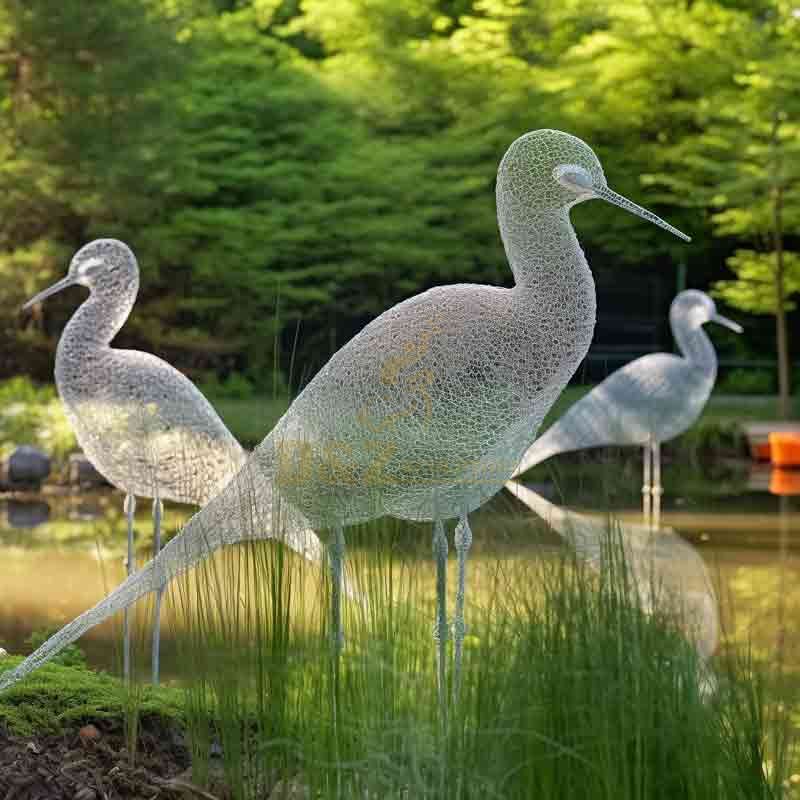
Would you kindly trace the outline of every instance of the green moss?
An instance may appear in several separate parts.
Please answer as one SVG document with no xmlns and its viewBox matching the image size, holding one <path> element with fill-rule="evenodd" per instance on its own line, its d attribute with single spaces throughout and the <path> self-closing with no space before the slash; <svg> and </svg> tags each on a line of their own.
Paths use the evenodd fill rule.
<svg viewBox="0 0 800 800">
<path fill-rule="evenodd" d="M 183 695 L 180 690 L 160 687 L 140 686 L 129 689 L 119 680 L 105 673 L 98 673 L 84 668 L 63 666 L 51 663 L 42 667 L 14 686 L 0 694 L 0 725 L 12 733 L 23 736 L 46 733 L 56 733 L 80 723 L 94 721 L 101 718 L 123 718 L 133 710 L 141 717 L 157 716 L 169 721 L 181 722 L 183 718 Z M 12 668 L 23 660 L 19 657 L 6 656 L 0 662 L 0 673 Z"/>
</svg>

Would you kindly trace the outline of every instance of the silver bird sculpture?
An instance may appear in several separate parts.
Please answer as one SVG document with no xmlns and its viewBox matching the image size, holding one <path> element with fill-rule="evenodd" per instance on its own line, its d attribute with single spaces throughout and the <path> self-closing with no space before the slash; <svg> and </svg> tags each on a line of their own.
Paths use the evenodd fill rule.
<svg viewBox="0 0 800 800">
<path fill-rule="evenodd" d="M 658 526 L 660 520 L 661 476 L 660 444 L 680 435 L 694 424 L 704 409 L 716 381 L 717 358 L 714 346 L 702 328 L 706 322 L 715 322 L 741 334 L 741 326 L 719 314 L 712 299 L 705 293 L 695 290 L 687 290 L 678 294 L 671 304 L 669 316 L 673 336 L 682 355 L 655 353 L 636 359 L 613 373 L 575 403 L 531 445 L 514 471 L 514 477 L 520 476 L 530 468 L 557 454 L 600 446 L 623 445 L 642 446 L 644 452 L 643 509 L 646 522 Z"/>
<path fill-rule="evenodd" d="M 650 614 L 657 610 L 670 615 L 693 645 L 702 659 L 707 662 L 718 646 L 720 633 L 719 606 L 713 584 L 705 564 L 698 551 L 671 529 L 665 527 L 656 532 L 649 525 L 615 522 L 610 517 L 596 518 L 557 506 L 516 480 L 506 482 L 506 489 L 543 520 L 575 550 L 580 559 L 596 570 L 602 569 L 609 542 L 609 534 L 618 531 L 628 577 L 630 581 L 631 600 L 646 613 Z"/>
<path fill-rule="evenodd" d="M 437 568 L 436 653 L 440 704 L 444 702 L 448 628 L 445 591 L 448 544 L 443 521 L 458 519 L 454 537 L 459 571 L 454 624 L 454 690 L 458 687 L 464 633 L 465 571 L 471 536 L 468 515 L 503 487 L 532 441 L 543 418 L 587 352 L 595 327 L 595 290 L 591 272 L 570 222 L 569 211 L 577 202 L 598 198 L 622 207 L 688 240 L 684 233 L 609 189 L 599 159 L 582 140 L 556 130 L 537 130 L 514 141 L 499 166 L 496 191 L 499 228 L 515 281 L 513 288 L 466 284 L 437 287 L 406 300 L 381 314 L 335 354 L 314 377 L 224 490 L 214 497 L 154 559 L 97 606 L 75 619 L 11 672 L 0 676 L 0 689 L 10 685 L 94 625 L 170 580 L 215 549 L 272 519 L 276 530 L 295 530 L 298 514 L 315 528 L 331 529 L 332 627 L 335 648 L 341 648 L 341 581 L 345 526 L 386 515 L 431 522 Z"/>
<path fill-rule="evenodd" d="M 68 419 L 81 447 L 92 464 L 113 485 L 124 492 L 128 534 L 127 570 L 130 576 L 134 572 L 133 523 L 136 496 L 153 498 L 154 550 L 159 553 L 163 499 L 202 507 L 236 475 L 248 456 L 205 397 L 189 379 L 166 362 L 147 352 L 116 349 L 110 344 L 127 319 L 135 303 L 139 286 L 139 266 L 131 249 L 121 241 L 101 238 L 88 244 L 75 253 L 66 276 L 28 301 L 24 310 L 73 285 L 81 285 L 91 292 L 65 326 L 56 349 L 55 380 Z M 302 541 L 292 540 L 307 556 L 318 558 L 321 550 L 312 531 L 306 531 Z M 157 683 L 160 591 L 157 596 L 153 642 L 153 678 Z M 124 654 L 126 677 L 131 669 L 127 617 Z"/>
</svg>

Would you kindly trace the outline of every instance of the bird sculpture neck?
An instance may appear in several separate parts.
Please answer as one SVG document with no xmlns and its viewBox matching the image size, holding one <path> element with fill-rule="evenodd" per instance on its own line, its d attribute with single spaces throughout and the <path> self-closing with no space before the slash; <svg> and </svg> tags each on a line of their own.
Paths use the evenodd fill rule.
<svg viewBox="0 0 800 800">
<path fill-rule="evenodd" d="M 703 329 L 701 325 L 689 323 L 682 319 L 677 320 L 673 317 L 671 321 L 672 333 L 680 352 L 690 364 L 711 376 L 715 376 L 717 369 L 717 357 L 715 349 L 711 341 Z"/>
<path fill-rule="evenodd" d="M 544 282 L 549 284 L 563 276 L 568 279 L 588 272 L 589 268 L 569 218 L 568 210 L 564 208 L 535 214 L 523 214 L 507 213 L 500 216 L 499 225 L 507 257 L 515 278 L 516 285 L 521 288 L 540 288 Z"/>
<path fill-rule="evenodd" d="M 107 290 L 101 287 L 92 289 L 89 296 L 76 311 L 68 322 L 59 341 L 57 353 L 57 361 L 71 355 L 83 354 L 94 349 L 108 347 L 127 319 L 134 305 L 138 291 L 138 275 L 135 280 L 126 282 L 124 287 L 117 284 Z"/>
<path fill-rule="evenodd" d="M 515 292 L 521 295 L 529 294 L 540 310 L 539 319 L 545 325 L 550 317 L 556 325 L 573 325 L 592 330 L 595 323 L 596 305 L 595 286 L 591 271 L 571 224 L 567 208 L 532 215 L 505 213 L 500 215 L 499 225 L 507 257 L 515 279 Z M 589 333 L 587 346 L 592 337 Z"/>
</svg>

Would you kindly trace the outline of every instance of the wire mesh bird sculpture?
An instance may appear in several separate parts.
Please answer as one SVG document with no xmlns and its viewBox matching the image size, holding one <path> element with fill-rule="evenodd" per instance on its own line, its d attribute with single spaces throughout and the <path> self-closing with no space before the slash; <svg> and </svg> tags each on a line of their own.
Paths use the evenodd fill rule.
<svg viewBox="0 0 800 800">
<path fill-rule="evenodd" d="M 741 334 L 741 326 L 719 314 L 712 299 L 698 290 L 686 290 L 677 295 L 671 305 L 669 315 L 673 336 L 682 355 L 662 353 L 649 354 L 631 362 L 613 373 L 570 407 L 559 420 L 531 445 L 514 471 L 514 478 L 554 455 L 587 448 L 612 445 L 638 445 L 644 448 L 643 512 L 646 522 L 658 526 L 660 519 L 660 499 L 662 494 L 660 444 L 678 436 L 692 426 L 703 410 L 715 383 L 717 371 L 717 357 L 713 345 L 703 329 L 704 323 L 715 322 Z"/>
<path fill-rule="evenodd" d="M 125 492 L 124 508 L 127 521 L 127 568 L 129 577 L 134 571 L 133 526 L 136 496 L 153 498 L 154 552 L 159 553 L 164 499 L 203 507 L 238 472 L 248 456 L 208 401 L 188 378 L 164 361 L 149 353 L 111 348 L 111 342 L 126 321 L 134 305 L 139 287 L 139 265 L 128 245 L 114 239 L 100 239 L 83 246 L 74 256 L 66 276 L 25 303 L 24 310 L 71 286 L 82 285 L 91 292 L 63 329 L 56 351 L 55 378 L 66 415 L 87 458 L 110 483 Z M 153 679 L 158 682 L 160 591 L 157 596 L 153 640 Z M 311 557 L 319 557 L 320 548 L 312 531 L 291 543 Z M 127 677 L 130 667 L 129 635 L 126 616 L 124 643 L 124 670 Z"/>
<path fill-rule="evenodd" d="M 595 320 L 595 290 L 591 272 L 569 220 L 569 209 L 580 202 L 598 197 L 626 209 L 688 240 L 684 234 L 610 189 L 596 155 L 582 140 L 555 130 L 537 130 L 519 137 L 502 157 L 496 190 L 499 227 L 515 281 L 513 288 L 466 284 L 437 287 L 404 301 L 381 314 L 335 354 L 303 390 L 232 481 L 200 511 L 151 563 L 126 581 L 105 600 L 73 621 L 11 672 L 0 677 L 0 688 L 8 686 L 94 625 L 174 577 L 218 547 L 271 519 L 274 530 L 294 530 L 299 514 L 316 528 L 329 528 L 332 583 L 331 624 L 336 652 L 341 648 L 341 566 L 344 553 L 344 527 L 384 515 L 432 523 L 437 576 L 437 604 L 434 630 L 440 703 L 444 708 L 448 630 L 445 589 L 448 545 L 443 522 L 458 519 L 454 539 L 459 569 L 453 629 L 454 693 L 458 690 L 463 641 L 466 562 L 472 536 L 467 515 L 502 488 L 532 441 L 542 419 L 584 357 L 592 338 Z"/>
<path fill-rule="evenodd" d="M 609 517 L 596 518 L 574 512 L 556 505 L 516 480 L 510 480 L 505 484 L 506 489 L 537 515 L 574 548 L 579 558 L 594 569 L 601 570 L 606 560 L 622 556 L 631 601 L 649 615 L 656 611 L 669 615 L 693 644 L 705 662 L 713 655 L 718 645 L 720 629 L 719 608 L 713 584 L 705 564 L 698 551 L 671 529 L 665 527 L 656 532 L 648 525 L 616 522 Z M 621 550 L 616 551 L 617 542 Z"/>
</svg>

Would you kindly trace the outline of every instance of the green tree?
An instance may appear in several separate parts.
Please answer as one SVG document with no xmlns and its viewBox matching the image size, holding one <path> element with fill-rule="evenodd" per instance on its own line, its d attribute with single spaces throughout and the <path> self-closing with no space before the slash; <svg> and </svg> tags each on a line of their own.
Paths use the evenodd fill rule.
<svg viewBox="0 0 800 800">
<path fill-rule="evenodd" d="M 794 80 L 782 71 L 799 62 L 800 48 L 793 47 L 800 30 L 797 24 L 791 43 L 777 40 L 775 35 L 767 37 L 767 48 L 777 47 L 784 51 L 777 55 L 771 51 L 768 61 L 750 62 L 746 71 L 739 78 L 744 88 L 736 104 L 725 109 L 723 122 L 714 128 L 721 141 L 735 145 L 732 176 L 721 182 L 713 204 L 721 209 L 713 217 L 720 235 L 730 235 L 759 244 L 759 251 L 740 250 L 727 261 L 738 280 L 717 283 L 718 293 L 734 307 L 775 315 L 779 393 L 779 413 L 784 417 L 789 415 L 791 387 L 789 343 L 786 313 L 793 308 L 789 296 L 800 289 L 800 253 L 787 251 L 786 230 L 800 231 L 800 104 Z M 771 285 L 773 296 L 769 303 L 763 295 L 765 278 Z M 731 117 L 732 109 L 740 112 L 735 119 Z M 788 57 L 792 48 L 796 51 L 793 58 Z"/>
<path fill-rule="evenodd" d="M 296 359 L 304 371 L 313 370 L 367 320 L 415 290 L 452 276 L 461 279 L 478 258 L 475 235 L 463 236 L 472 219 L 463 219 L 465 202 L 480 190 L 487 220 L 492 218 L 491 174 L 478 181 L 464 169 L 463 153 L 408 134 L 385 135 L 357 114 L 351 100 L 329 85 L 297 50 L 274 32 L 274 20 L 248 5 L 236 11 L 208 17 L 192 26 L 191 43 L 196 56 L 185 82 L 176 137 L 182 144 L 166 212 L 139 232 L 142 258 L 160 265 L 131 322 L 137 334 L 184 365 L 199 370 L 244 371 L 257 383 L 269 385 L 275 368 L 275 343 L 302 318 L 303 333 Z M 490 236 L 481 240 L 482 251 L 500 252 L 494 225 Z"/>
<path fill-rule="evenodd" d="M 6 0 L 0 6 L 0 178 L 0 327 L 7 342 L 17 344 L 5 350 L 3 372 L 22 364 L 33 369 L 50 361 L 49 344 L 37 329 L 20 336 L 16 311 L 21 300 L 65 269 L 70 252 L 93 235 L 123 235 L 135 230 L 157 207 L 168 172 L 170 135 L 171 85 L 182 66 L 174 21 L 162 15 L 154 4 L 140 0 L 116 0 L 87 4 L 79 0 L 67 0 L 54 4 L 45 0 Z"/>
<path fill-rule="evenodd" d="M 617 275 L 638 266 L 664 270 L 687 258 L 694 286 L 716 285 L 728 302 L 763 308 L 765 280 L 784 287 L 784 302 L 775 301 L 778 328 L 791 293 L 797 241 L 797 103 L 790 80 L 797 72 L 798 20 L 785 0 L 243 0 L 109 0 L 99 3 L 4 0 L 0 6 L 0 325 L 8 343 L 0 373 L 27 368 L 42 376 L 50 372 L 53 343 L 36 324 L 21 332 L 13 307 L 64 269 L 69 253 L 94 235 L 119 235 L 132 243 L 143 269 L 142 296 L 119 343 L 152 349 L 189 371 L 241 372 L 266 385 L 286 361 L 297 323 L 302 321 L 296 373 L 312 371 L 369 319 L 396 301 L 439 282 L 511 282 L 496 227 L 493 187 L 497 163 L 511 139 L 539 126 L 564 128 L 592 142 L 617 190 L 649 206 L 694 236 L 691 248 L 597 202 L 574 211 L 594 269 Z M 47 305 L 46 329 L 58 330 L 74 298 Z M 726 259 L 738 278 L 726 281 Z"/>
<path fill-rule="evenodd" d="M 681 176 L 671 184 L 695 195 L 708 209 L 715 234 L 735 241 L 741 246 L 726 261 L 737 277 L 735 281 L 725 280 L 716 284 L 717 293 L 730 304 L 745 311 L 774 314 L 779 386 L 779 412 L 783 417 L 789 414 L 791 385 L 789 346 L 786 313 L 793 307 L 788 297 L 797 290 L 797 253 L 789 251 L 800 228 L 800 100 L 794 79 L 800 59 L 800 20 L 789 4 L 780 1 L 763 4 L 761 16 L 750 17 L 739 27 L 737 49 L 744 53 L 729 83 L 718 88 L 699 106 L 695 121 L 701 131 L 683 139 L 671 155 L 684 165 Z"/>
<path fill-rule="evenodd" d="M 727 265 L 735 275 L 735 279 L 717 281 L 714 285 L 714 293 L 729 305 L 748 313 L 777 316 L 778 295 L 776 288 L 779 283 L 776 276 L 777 266 L 776 253 L 741 249 L 727 259 Z M 800 291 L 800 253 L 784 251 L 782 262 L 783 292 L 783 303 L 785 312 L 796 309 L 796 303 L 790 298 Z"/>
</svg>

